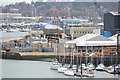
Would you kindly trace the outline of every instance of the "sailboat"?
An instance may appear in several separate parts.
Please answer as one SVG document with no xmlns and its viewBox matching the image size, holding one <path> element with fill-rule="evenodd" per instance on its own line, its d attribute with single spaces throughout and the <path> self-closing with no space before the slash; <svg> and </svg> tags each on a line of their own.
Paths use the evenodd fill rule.
<svg viewBox="0 0 120 80">
<path fill-rule="evenodd" d="M 89 77 L 94 77 L 94 73 L 92 69 L 90 68 L 88 68 L 85 72 L 84 76 Z"/>
<path fill-rule="evenodd" d="M 105 67 L 103 63 L 103 46 L 102 49 L 102 53 L 101 58 L 101 62 L 96 68 L 97 71 L 104 71 L 105 69 Z"/>
<path fill-rule="evenodd" d="M 95 67 L 92 63 L 88 63 L 87 65 L 87 69 L 91 69 L 94 70 L 95 68 Z"/>
<path fill-rule="evenodd" d="M 74 55 L 73 57 L 73 52 L 71 52 L 71 60 L 70 67 L 63 73 L 66 75 L 70 76 L 74 76 L 75 74 L 75 70 L 73 69 L 76 69 L 76 65 L 74 65 L 73 61 Z M 72 50 L 74 48 L 73 44 L 72 46 Z"/>
<path fill-rule="evenodd" d="M 120 69 L 120 67 L 116 64 L 111 66 L 110 66 L 105 69 L 105 71 L 111 74 L 119 74 L 119 71 L 116 71 Z"/>
<path fill-rule="evenodd" d="M 62 66 L 57 69 L 58 72 L 63 73 L 70 67 L 70 65 L 66 65 L 66 64 Z"/>
<path fill-rule="evenodd" d="M 53 62 L 51 66 L 52 71 L 53 70 L 57 70 L 58 68 L 62 66 L 59 62 L 58 59 L 59 55 L 58 57 L 58 43 L 56 42 L 57 43 L 56 52 L 56 58 Z M 59 39 L 58 35 L 57 38 Z"/>
<path fill-rule="evenodd" d="M 57 69 L 58 72 L 63 73 L 67 70 L 70 65 L 65 64 L 65 60 L 67 59 L 65 59 L 66 57 L 65 53 L 66 55 L 65 51 L 65 47 L 66 47 L 64 44 L 64 59 L 62 65 L 62 66 Z"/>
<path fill-rule="evenodd" d="M 59 62 L 57 62 L 59 61 L 55 59 L 52 63 L 51 65 L 51 69 L 54 70 L 56 70 L 61 66 Z"/>
</svg>

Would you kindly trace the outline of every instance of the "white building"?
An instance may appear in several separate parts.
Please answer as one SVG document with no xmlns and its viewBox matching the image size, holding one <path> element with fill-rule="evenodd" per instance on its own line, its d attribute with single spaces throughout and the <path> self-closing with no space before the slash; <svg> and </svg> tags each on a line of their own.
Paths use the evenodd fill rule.
<svg viewBox="0 0 120 80">
<path fill-rule="evenodd" d="M 38 22 L 41 17 L 25 17 L 21 15 L 23 14 L 19 13 L 0 13 L 0 23 L 5 24 L 18 23 L 34 23 Z"/>
</svg>

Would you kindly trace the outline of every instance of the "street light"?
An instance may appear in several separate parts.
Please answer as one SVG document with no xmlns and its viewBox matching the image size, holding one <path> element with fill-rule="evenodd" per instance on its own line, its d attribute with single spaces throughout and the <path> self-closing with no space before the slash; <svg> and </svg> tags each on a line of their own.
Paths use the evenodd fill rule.
<svg viewBox="0 0 120 80">
<path fill-rule="evenodd" d="M 118 57 L 120 54 L 119 50 L 120 44 L 120 40 L 119 42 L 120 38 L 119 39 L 120 35 L 120 29 L 116 29 L 117 39 L 117 50 L 116 48 Z"/>
</svg>

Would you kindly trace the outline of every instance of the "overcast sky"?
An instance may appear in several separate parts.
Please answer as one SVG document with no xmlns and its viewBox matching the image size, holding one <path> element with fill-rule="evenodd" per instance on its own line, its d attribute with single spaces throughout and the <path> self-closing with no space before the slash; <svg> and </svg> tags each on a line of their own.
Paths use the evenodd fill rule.
<svg viewBox="0 0 120 80">
<path fill-rule="evenodd" d="M 22 1 L 29 3 L 31 2 L 32 0 L 4 0 L 0 0 L 0 6 L 2 6 L 13 3 L 20 2 L 24 2 Z M 96 1 L 97 1 L 104 2 L 102 1 L 107 2 L 116 2 L 120 1 L 120 0 L 95 0 Z M 95 1 L 93 0 L 75 0 L 75 1 L 84 2 L 82 1 L 86 2 L 88 2 Z M 69 0 L 50 0 L 53 1 L 71 1 Z M 41 0 L 34 0 L 33 1 L 43 1 Z M 43 0 L 45 1 L 51 1 L 49 0 Z M 70 0 L 73 1 L 74 1 L 74 0 Z"/>
</svg>

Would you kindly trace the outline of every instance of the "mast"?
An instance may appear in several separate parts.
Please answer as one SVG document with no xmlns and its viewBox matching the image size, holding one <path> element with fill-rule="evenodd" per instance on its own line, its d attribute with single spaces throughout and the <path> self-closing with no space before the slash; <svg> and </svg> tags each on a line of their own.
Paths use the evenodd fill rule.
<svg viewBox="0 0 120 80">
<path fill-rule="evenodd" d="M 103 47 L 102 45 L 102 50 L 101 61 L 102 65 L 104 63 L 103 58 L 104 53 L 103 52 Z"/>
<path fill-rule="evenodd" d="M 87 67 L 88 58 L 87 55 L 88 51 L 87 47 L 88 49 L 87 44 L 87 33 L 86 35 L 86 65 Z"/>
<path fill-rule="evenodd" d="M 80 66 L 81 70 L 81 78 L 83 76 L 82 67 L 82 49 L 81 51 L 80 55 L 81 53 L 80 58 L 80 62 L 81 68 Z"/>
</svg>

